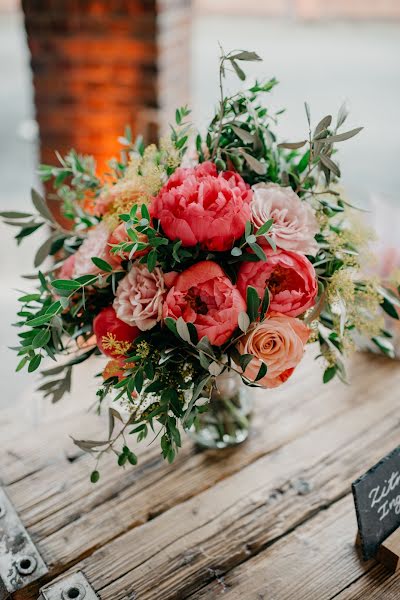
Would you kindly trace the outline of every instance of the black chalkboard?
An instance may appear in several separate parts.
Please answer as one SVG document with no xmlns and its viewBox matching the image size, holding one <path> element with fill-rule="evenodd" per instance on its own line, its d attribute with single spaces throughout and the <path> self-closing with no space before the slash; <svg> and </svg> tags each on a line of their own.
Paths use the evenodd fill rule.
<svg viewBox="0 0 400 600">
<path fill-rule="evenodd" d="M 400 526 L 400 445 L 367 472 L 354 482 L 352 486 L 363 557 L 367 560 L 375 556 L 381 543 Z"/>
</svg>

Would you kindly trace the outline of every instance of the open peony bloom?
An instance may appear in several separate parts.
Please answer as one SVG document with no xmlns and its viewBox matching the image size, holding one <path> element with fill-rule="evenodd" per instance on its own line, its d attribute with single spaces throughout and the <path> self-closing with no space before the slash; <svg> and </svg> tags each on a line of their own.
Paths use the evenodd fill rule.
<svg viewBox="0 0 400 600">
<path fill-rule="evenodd" d="M 159 267 L 155 267 L 151 274 L 144 264 L 135 263 L 127 275 L 119 282 L 113 306 L 119 319 L 130 325 L 134 325 L 142 331 L 150 329 L 162 318 L 162 307 L 165 290 L 163 274 Z"/>
<path fill-rule="evenodd" d="M 303 322 L 298 319 L 272 312 L 263 322 L 258 324 L 244 337 L 238 342 L 237 347 L 240 354 L 251 354 L 255 357 L 251 360 L 244 373 L 247 378 L 254 382 L 263 361 L 267 366 L 268 370 L 266 375 L 256 383 L 266 388 L 276 388 L 287 380 L 303 357 L 305 345 L 309 337 L 310 330 Z"/>
<path fill-rule="evenodd" d="M 153 200 L 150 209 L 152 217 L 159 219 L 165 235 L 172 240 L 180 239 L 183 246 L 190 247 L 200 243 L 202 248 L 217 251 L 225 251 L 232 248 L 235 240 L 241 237 L 245 229 L 245 224 L 250 218 L 250 204 L 252 193 L 249 187 L 237 173 L 231 172 L 224 172 L 218 173 L 214 164 L 210 162 L 205 162 L 194 168 L 178 168 L 157 196 Z"/>
<path fill-rule="evenodd" d="M 104 260 L 114 267 L 118 264 L 114 257 L 110 252 L 109 242 L 110 232 L 106 224 L 102 222 L 89 231 L 86 238 L 78 250 L 75 255 L 74 270 L 73 276 L 78 277 L 84 275 L 94 275 L 102 273 L 102 270 L 97 267 L 92 261 L 92 257 L 97 257 Z"/>
<path fill-rule="evenodd" d="M 314 256 L 319 248 L 314 236 L 319 230 L 319 226 L 312 208 L 306 201 L 302 201 L 296 193 L 289 187 L 282 187 L 273 183 L 260 183 L 253 186 L 253 198 L 250 205 L 252 214 L 251 220 L 258 229 L 268 220 L 272 218 L 274 222 L 269 235 L 275 242 L 277 247 L 284 249 Z M 268 245 L 267 241 L 260 237 L 259 242 L 264 245 Z"/>
<path fill-rule="evenodd" d="M 104 354 L 113 358 L 120 358 L 125 356 L 131 348 L 133 341 L 136 339 L 140 332 L 138 328 L 130 326 L 118 319 L 115 311 L 112 306 L 108 306 L 100 311 L 93 321 L 93 331 L 96 338 L 97 345 Z"/>
<path fill-rule="evenodd" d="M 240 312 L 246 310 L 246 303 L 236 287 L 225 274 L 221 267 L 212 261 L 202 261 L 192 266 L 178 275 L 165 300 L 163 312 L 164 318 L 169 317 L 176 319 L 181 317 L 187 322 L 193 323 L 196 328 L 199 338 L 207 336 L 211 344 L 219 346 L 226 342 L 238 326 L 238 317 Z"/>
<path fill-rule="evenodd" d="M 315 270 L 310 261 L 304 255 L 278 250 L 266 249 L 267 260 L 256 262 L 243 262 L 238 273 L 237 286 L 242 295 L 246 297 L 248 286 L 255 287 L 261 299 L 267 286 L 270 293 L 270 310 L 275 311 L 294 317 L 298 316 L 314 305 L 317 292 L 317 282 Z"/>
</svg>

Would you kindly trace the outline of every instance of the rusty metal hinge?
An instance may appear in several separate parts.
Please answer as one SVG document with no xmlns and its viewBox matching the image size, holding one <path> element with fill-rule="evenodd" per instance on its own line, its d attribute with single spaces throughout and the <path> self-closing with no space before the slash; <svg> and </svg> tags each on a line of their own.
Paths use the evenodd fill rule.
<svg viewBox="0 0 400 600">
<path fill-rule="evenodd" d="M 32 582 L 40 578 L 48 572 L 47 567 L 22 523 L 14 507 L 2 487 L 0 485 L 0 600 L 4 600 L 17 590 L 25 587 Z"/>
<path fill-rule="evenodd" d="M 38 600 L 98 600 L 98 596 L 93 589 L 82 572 L 79 571 L 58 580 L 41 588 Z"/>
</svg>

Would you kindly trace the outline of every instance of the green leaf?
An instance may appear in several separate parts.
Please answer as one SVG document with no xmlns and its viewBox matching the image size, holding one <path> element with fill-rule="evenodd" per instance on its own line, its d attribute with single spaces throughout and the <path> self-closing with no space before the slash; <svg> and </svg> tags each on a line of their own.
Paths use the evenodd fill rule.
<svg viewBox="0 0 400 600">
<path fill-rule="evenodd" d="M 307 119 L 308 123 L 309 127 L 311 123 L 311 117 L 309 104 L 306 102 L 304 102 L 304 105 Z"/>
<path fill-rule="evenodd" d="M 28 368 L 28 372 L 32 372 L 36 370 L 40 365 L 42 358 L 43 357 L 39 354 L 35 354 L 31 360 L 30 360 Z"/>
<path fill-rule="evenodd" d="M 396 309 L 392 303 L 385 297 L 382 302 L 381 304 L 382 308 L 388 315 L 394 319 L 399 320 L 399 315 Z"/>
<path fill-rule="evenodd" d="M 249 354 L 245 354 L 240 356 L 239 363 L 242 370 L 244 372 L 249 364 L 253 359 L 254 358 L 253 355 Z"/>
<path fill-rule="evenodd" d="M 257 159 L 253 157 L 253 156 L 242 150 L 241 154 L 245 159 L 248 165 L 256 174 L 261 175 L 265 175 L 267 171 L 267 166 L 266 164 L 261 162 Z"/>
<path fill-rule="evenodd" d="M 43 244 L 40 246 L 35 255 L 34 262 L 34 267 L 39 267 L 48 256 L 55 238 L 53 236 L 44 241 Z"/>
<path fill-rule="evenodd" d="M 244 72 L 234 59 L 230 59 L 230 61 L 238 77 L 241 81 L 244 81 L 246 78 L 246 76 Z"/>
<path fill-rule="evenodd" d="M 166 317 L 164 320 L 164 322 L 170 331 L 179 337 L 179 335 L 177 331 L 176 320 L 171 317 Z"/>
<path fill-rule="evenodd" d="M 157 261 L 157 251 L 154 249 L 150 251 L 150 252 L 147 256 L 147 267 L 150 273 L 153 271 L 156 265 Z"/>
<path fill-rule="evenodd" d="M 113 271 L 113 267 L 106 261 L 98 257 L 92 257 L 91 260 L 94 264 L 96 266 L 103 271 L 107 272 L 111 272 Z"/>
<path fill-rule="evenodd" d="M 92 471 L 90 478 L 91 483 L 96 483 L 98 482 L 100 478 L 100 474 L 98 470 L 93 470 L 95 471 Z"/>
<path fill-rule="evenodd" d="M 337 177 L 341 176 L 340 170 L 337 164 L 325 154 L 321 154 L 319 157 L 323 165 L 330 171 L 334 173 Z"/>
<path fill-rule="evenodd" d="M 323 141 L 326 143 L 332 143 L 344 141 L 353 137 L 359 133 L 363 128 L 364 127 L 359 127 L 342 133 L 329 136 Z"/>
<path fill-rule="evenodd" d="M 253 144 L 255 140 L 255 136 L 246 130 L 241 127 L 231 124 L 230 126 L 237 136 L 246 144 Z"/>
<path fill-rule="evenodd" d="M 266 374 L 268 369 L 267 370 L 267 365 L 263 362 L 262 362 L 256 377 L 254 380 L 254 382 L 256 382 L 263 378 Z"/>
<path fill-rule="evenodd" d="M 142 391 L 143 385 L 144 380 L 143 371 L 142 369 L 138 369 L 135 375 L 134 381 L 135 383 L 135 387 L 138 393 L 139 393 Z"/>
<path fill-rule="evenodd" d="M 246 294 L 247 302 L 247 313 L 249 317 L 251 322 L 257 321 L 258 316 L 260 301 L 258 294 L 255 288 L 248 285 Z"/>
<path fill-rule="evenodd" d="M 41 331 L 34 337 L 34 338 L 31 345 L 33 349 L 37 349 L 42 347 L 46 345 L 50 339 L 51 338 L 51 334 L 50 330 L 46 329 L 45 329 Z"/>
<path fill-rule="evenodd" d="M 18 364 L 16 368 L 16 372 L 20 371 L 25 365 L 29 358 L 28 356 L 24 356 L 20 362 Z"/>
<path fill-rule="evenodd" d="M 179 317 L 176 322 L 176 326 L 178 334 L 185 342 L 190 343 L 191 343 L 191 339 L 189 330 L 187 324 L 182 317 Z"/>
<path fill-rule="evenodd" d="M 233 247 L 231 251 L 231 255 L 237 257 L 243 254 L 241 248 L 237 247 Z"/>
<path fill-rule="evenodd" d="M 251 248 L 256 255 L 260 260 L 265 261 L 267 260 L 267 258 L 262 248 L 256 243 L 249 243 L 250 248 Z"/>
<path fill-rule="evenodd" d="M 332 115 L 328 115 L 323 118 L 320 121 L 317 125 L 314 132 L 314 137 L 329 126 L 330 125 L 332 120 Z"/>
<path fill-rule="evenodd" d="M 47 221 L 53 222 L 54 218 L 46 203 L 44 199 L 36 190 L 32 188 L 31 193 L 32 202 L 38 213 L 42 215 Z"/>
<path fill-rule="evenodd" d="M 46 312 L 46 313 L 38 317 L 26 321 L 25 325 L 30 327 L 34 327 L 44 325 L 49 321 L 57 314 L 62 311 L 62 307 L 60 301 L 56 301 L 56 302 L 52 304 Z"/>
<path fill-rule="evenodd" d="M 270 295 L 268 287 L 266 287 L 261 305 L 260 314 L 260 318 L 263 319 L 269 308 L 270 300 Z"/>
<path fill-rule="evenodd" d="M 337 370 L 337 366 L 336 365 L 332 365 L 334 366 L 327 367 L 324 372 L 323 377 L 323 382 L 324 384 L 329 382 L 329 381 L 333 379 L 333 378 L 336 374 Z"/>
<path fill-rule="evenodd" d="M 230 60 L 234 59 L 244 61 L 261 61 L 263 60 L 258 54 L 253 51 L 241 51 L 229 57 Z"/>
<path fill-rule="evenodd" d="M 280 148 L 289 149 L 298 149 L 304 146 L 307 142 L 307 140 L 301 140 L 303 141 L 295 142 L 285 142 L 278 144 L 279 149 Z"/>
<path fill-rule="evenodd" d="M 258 237 L 259 236 L 263 235 L 268 232 L 273 224 L 273 219 L 269 219 L 257 230 L 255 235 Z"/>
<path fill-rule="evenodd" d="M 30 213 L 15 211 L 1 211 L 0 213 L 0 217 L 7 219 L 21 219 L 30 217 L 34 216 Z"/>
<path fill-rule="evenodd" d="M 73 291 L 79 288 L 81 285 L 79 281 L 73 279 L 69 280 L 57 279 L 53 281 L 52 280 L 51 284 L 55 289 L 62 290 L 68 290 Z"/>
<path fill-rule="evenodd" d="M 238 325 L 241 330 L 245 333 L 250 325 L 250 319 L 248 315 L 245 311 L 241 311 L 239 314 L 238 319 Z"/>
</svg>

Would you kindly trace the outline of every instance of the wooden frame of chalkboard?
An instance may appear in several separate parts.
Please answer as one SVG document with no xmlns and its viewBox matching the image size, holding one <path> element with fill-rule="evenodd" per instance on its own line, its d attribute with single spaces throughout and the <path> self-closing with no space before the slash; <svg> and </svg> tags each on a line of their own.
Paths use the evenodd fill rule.
<svg viewBox="0 0 400 600">
<path fill-rule="evenodd" d="M 352 490 L 356 511 L 360 542 L 363 558 L 367 560 L 376 556 L 381 545 L 400 525 L 400 445 L 352 484 Z"/>
</svg>

